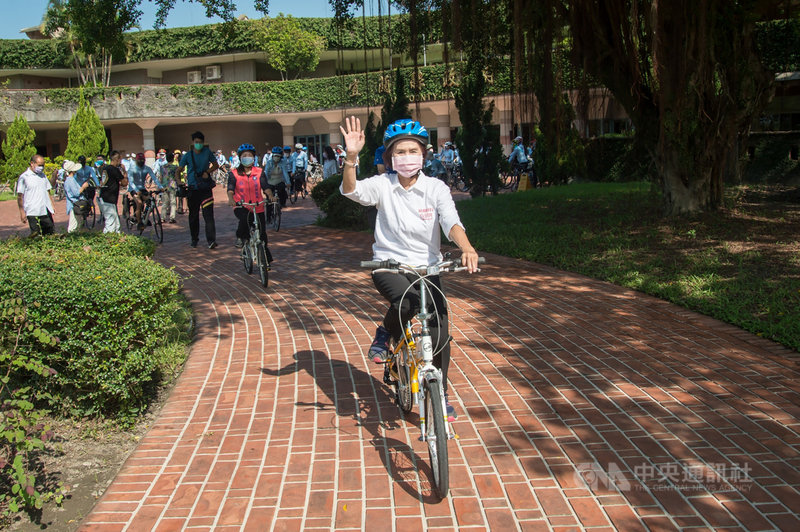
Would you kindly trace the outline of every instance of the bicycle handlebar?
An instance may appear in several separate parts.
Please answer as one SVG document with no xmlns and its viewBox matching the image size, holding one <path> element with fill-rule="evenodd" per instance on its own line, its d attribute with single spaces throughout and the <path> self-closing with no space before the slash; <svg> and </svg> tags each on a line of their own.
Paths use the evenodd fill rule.
<svg viewBox="0 0 800 532">
<path fill-rule="evenodd" d="M 402 264 L 395 260 L 391 259 L 380 261 L 361 261 L 360 266 L 364 268 L 369 268 L 375 270 L 390 270 L 394 271 L 407 270 L 423 274 L 427 274 L 432 269 L 442 271 L 458 271 L 458 269 L 463 268 L 460 257 L 455 259 L 448 259 L 434 265 L 428 266 L 418 266 L 414 267 Z M 485 257 L 478 257 L 478 264 L 485 264 Z"/>
<path fill-rule="evenodd" d="M 261 201 L 253 203 L 241 201 L 237 201 L 235 206 L 249 206 L 256 207 L 262 205 L 266 203 L 265 201 Z"/>
</svg>

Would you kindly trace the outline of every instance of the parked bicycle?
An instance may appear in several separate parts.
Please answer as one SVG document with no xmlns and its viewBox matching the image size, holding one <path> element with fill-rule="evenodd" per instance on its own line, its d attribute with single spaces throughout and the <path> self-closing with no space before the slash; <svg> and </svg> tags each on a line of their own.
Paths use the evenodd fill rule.
<svg viewBox="0 0 800 532">
<path fill-rule="evenodd" d="M 149 191 L 147 195 L 144 199 L 141 216 L 141 224 L 137 230 L 140 237 L 148 227 L 152 230 L 152 236 L 155 241 L 159 243 L 163 243 L 163 222 L 160 213 L 159 205 L 161 201 L 163 190 Z M 127 193 L 123 201 L 123 207 L 126 218 L 126 227 L 130 233 L 137 227 L 135 214 L 131 212 L 132 202 L 127 201 Z M 127 202 L 128 206 L 124 206 Z"/>
<path fill-rule="evenodd" d="M 427 444 L 435 489 L 441 498 L 447 497 L 449 489 L 449 465 L 447 441 L 456 435 L 447 417 L 442 372 L 433 365 L 434 352 L 432 335 L 428 323 L 437 313 L 428 311 L 428 303 L 433 300 L 429 291 L 439 289 L 425 278 L 445 272 L 465 271 L 460 259 L 447 259 L 436 265 L 411 267 L 393 260 L 375 261 L 362 261 L 360 266 L 373 269 L 373 273 L 387 272 L 400 274 L 413 273 L 419 278 L 412 285 L 419 284 L 420 306 L 414 322 L 409 321 L 405 326 L 405 336 L 391 348 L 384 369 L 384 382 L 394 387 L 398 406 L 406 414 L 411 412 L 415 404 L 419 407 L 421 437 Z M 481 256 L 478 263 L 484 263 L 485 259 Z"/>
<path fill-rule="evenodd" d="M 312 163 L 310 162 L 307 169 L 306 179 L 306 183 L 312 187 L 317 184 L 323 180 L 323 166 L 319 163 Z"/>
</svg>

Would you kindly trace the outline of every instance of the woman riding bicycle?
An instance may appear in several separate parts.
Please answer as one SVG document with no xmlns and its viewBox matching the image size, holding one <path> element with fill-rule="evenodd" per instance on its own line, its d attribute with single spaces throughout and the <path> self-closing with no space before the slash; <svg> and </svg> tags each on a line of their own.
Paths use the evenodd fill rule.
<svg viewBox="0 0 800 532">
<path fill-rule="evenodd" d="M 422 171 L 426 149 L 429 139 L 426 129 L 418 122 L 408 119 L 401 119 L 388 126 L 384 135 L 384 163 L 391 171 L 362 180 L 357 180 L 355 168 L 359 154 L 366 142 L 359 119 L 351 116 L 340 129 L 345 139 L 347 156 L 344 161 L 343 180 L 340 190 L 343 195 L 365 206 L 376 206 L 378 210 L 373 248 L 373 261 L 393 259 L 401 263 L 415 266 L 435 264 L 443 259 L 440 249 L 440 228 L 462 251 L 462 262 L 470 273 L 477 271 L 478 255 L 470 243 L 461 223 L 448 187 L 439 180 L 425 175 Z M 411 285 L 418 277 L 410 274 L 372 273 L 373 281 L 380 294 L 390 303 L 382 324 L 377 329 L 368 355 L 377 363 L 384 363 L 388 354 L 390 339 L 396 341 L 402 337 L 404 325 L 419 309 L 419 285 Z M 442 371 L 445 394 L 447 398 L 447 372 L 450 354 L 447 308 L 441 289 L 440 276 L 429 276 L 426 280 L 437 288 L 431 291 L 437 315 L 430 323 L 435 354 L 433 364 Z M 456 417 L 452 407 L 447 401 L 448 417 Z"/>
<path fill-rule="evenodd" d="M 268 265 L 273 261 L 267 242 L 265 211 L 265 207 L 263 203 L 255 208 L 251 206 L 237 206 L 237 202 L 250 203 L 264 202 L 263 194 L 268 188 L 266 175 L 262 168 L 255 166 L 256 156 L 255 147 L 251 144 L 242 144 L 237 151 L 239 165 L 231 169 L 228 175 L 227 188 L 228 204 L 234 208 L 234 213 L 239 220 L 236 232 L 236 247 L 241 249 L 250 236 L 250 227 L 248 218 L 254 210 L 259 219 L 260 236 L 265 247 Z"/>
</svg>

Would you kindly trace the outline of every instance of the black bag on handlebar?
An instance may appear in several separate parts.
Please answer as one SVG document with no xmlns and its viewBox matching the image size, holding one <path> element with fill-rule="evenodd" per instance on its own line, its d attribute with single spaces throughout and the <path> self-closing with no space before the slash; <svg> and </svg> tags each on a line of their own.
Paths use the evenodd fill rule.
<svg viewBox="0 0 800 532">
<path fill-rule="evenodd" d="M 76 216 L 81 216 L 85 215 L 89 213 L 91 209 L 91 204 L 88 200 L 84 199 L 79 199 L 73 203 L 73 210 Z"/>
</svg>

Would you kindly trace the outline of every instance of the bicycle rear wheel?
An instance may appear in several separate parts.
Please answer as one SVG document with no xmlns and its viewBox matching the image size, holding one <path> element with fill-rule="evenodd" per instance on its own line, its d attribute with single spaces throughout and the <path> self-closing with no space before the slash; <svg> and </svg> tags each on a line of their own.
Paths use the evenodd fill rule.
<svg viewBox="0 0 800 532">
<path fill-rule="evenodd" d="M 153 228 L 156 239 L 158 243 L 163 243 L 163 230 L 162 219 L 159 211 L 157 206 L 153 206 L 152 219 Z"/>
<path fill-rule="evenodd" d="M 256 254 L 257 263 L 260 277 L 261 284 L 266 288 L 268 285 L 268 267 L 267 260 L 264 243 L 260 241 L 257 245 Z"/>
<path fill-rule="evenodd" d="M 411 354 L 408 349 L 408 345 L 404 342 L 399 353 L 394 358 L 395 370 L 398 376 L 394 385 L 395 387 L 397 404 L 403 413 L 407 414 L 411 412 L 413 408 L 413 394 L 411 388 L 411 373 L 408 361 Z"/>
<path fill-rule="evenodd" d="M 439 381 L 426 379 L 423 384 L 425 393 L 424 397 L 426 432 L 426 440 L 428 447 L 431 468 L 433 475 L 433 483 L 440 498 L 445 498 L 449 490 L 449 465 L 447 445 L 448 438 L 441 391 L 441 385 Z"/>
</svg>

